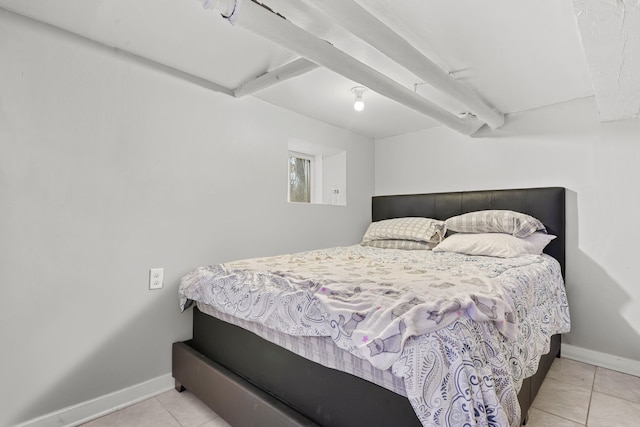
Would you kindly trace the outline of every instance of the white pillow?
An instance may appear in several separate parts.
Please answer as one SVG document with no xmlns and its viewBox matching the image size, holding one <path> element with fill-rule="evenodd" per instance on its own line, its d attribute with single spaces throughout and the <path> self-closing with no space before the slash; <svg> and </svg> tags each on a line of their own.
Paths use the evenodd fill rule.
<svg viewBox="0 0 640 427">
<path fill-rule="evenodd" d="M 399 240 L 409 240 L 432 243 L 440 243 L 446 232 L 446 227 L 444 221 L 420 217 L 405 217 L 372 222 L 363 236 L 362 243 L 378 240 L 386 240 L 390 239 Z"/>
<path fill-rule="evenodd" d="M 525 237 L 530 235 L 537 231 L 546 231 L 544 225 L 537 219 L 529 215 L 523 213 L 507 210 L 483 210 L 481 211 L 475 211 L 449 218 L 445 222 L 448 230 L 466 233 L 506 233 L 518 237 Z"/>
<path fill-rule="evenodd" d="M 556 238 L 556 236 L 538 232 L 526 237 L 520 238 L 504 233 L 457 233 L 448 237 L 439 244 L 432 250 L 435 252 L 456 252 L 471 255 L 480 255 L 507 258 L 517 257 L 529 254 L 533 254 L 537 255 L 541 254 L 550 241 Z"/>
</svg>

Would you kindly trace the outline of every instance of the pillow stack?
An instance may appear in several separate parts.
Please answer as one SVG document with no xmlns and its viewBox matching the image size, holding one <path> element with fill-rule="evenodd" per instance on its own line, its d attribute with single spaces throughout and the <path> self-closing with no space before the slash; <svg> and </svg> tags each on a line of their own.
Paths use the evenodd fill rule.
<svg viewBox="0 0 640 427">
<path fill-rule="evenodd" d="M 430 249 L 442 241 L 446 232 L 445 222 L 429 218 L 415 217 L 406 217 L 380 221 L 371 223 L 364 235 L 361 245 L 383 248 L 415 250 L 418 249 Z"/>
<path fill-rule="evenodd" d="M 405 217 L 373 222 L 368 228 L 362 240 L 362 245 L 385 249 L 430 250 L 437 252 L 456 252 L 471 255 L 479 255 L 508 258 L 531 254 L 540 255 L 544 249 L 556 236 L 547 234 L 545 226 L 537 219 L 529 215 L 509 210 L 482 210 L 468 213 L 449 218 L 445 221 L 419 217 Z M 445 239 L 446 230 L 454 232 Z"/>
<path fill-rule="evenodd" d="M 508 210 L 486 210 L 473 212 L 446 219 L 446 228 L 457 233 L 448 237 L 433 250 L 437 252 L 457 252 L 472 255 L 482 255 L 506 258 L 517 257 L 530 254 L 540 255 L 544 249 L 556 236 L 547 234 L 544 226 L 538 219 L 525 214 Z"/>
</svg>

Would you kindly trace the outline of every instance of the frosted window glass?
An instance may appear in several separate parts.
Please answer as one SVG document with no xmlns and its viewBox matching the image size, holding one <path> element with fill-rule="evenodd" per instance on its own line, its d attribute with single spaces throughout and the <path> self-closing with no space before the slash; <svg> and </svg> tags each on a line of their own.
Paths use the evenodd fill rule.
<svg viewBox="0 0 640 427">
<path fill-rule="evenodd" d="M 298 157 L 294 155 L 289 155 L 289 201 L 294 202 L 311 203 L 311 160 L 306 158 Z"/>
</svg>

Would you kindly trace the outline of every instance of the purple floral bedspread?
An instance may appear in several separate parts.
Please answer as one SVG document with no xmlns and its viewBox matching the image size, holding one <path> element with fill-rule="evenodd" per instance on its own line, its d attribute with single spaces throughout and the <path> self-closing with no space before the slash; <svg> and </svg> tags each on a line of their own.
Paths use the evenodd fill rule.
<svg viewBox="0 0 640 427">
<path fill-rule="evenodd" d="M 272 257 L 258 258 L 199 268 L 184 277 L 180 286 L 181 308 L 185 308 L 189 300 L 206 303 L 227 314 L 263 324 L 273 329 L 293 335 L 330 336 L 339 347 L 367 360 L 380 369 L 388 369 L 405 380 L 406 394 L 424 426 L 519 426 L 520 412 L 517 395 L 523 379 L 535 373 L 539 357 L 548 351 L 550 335 L 569 331 L 569 314 L 559 263 L 546 255 L 505 259 L 426 251 L 408 251 L 372 248 L 357 245 Z"/>
</svg>

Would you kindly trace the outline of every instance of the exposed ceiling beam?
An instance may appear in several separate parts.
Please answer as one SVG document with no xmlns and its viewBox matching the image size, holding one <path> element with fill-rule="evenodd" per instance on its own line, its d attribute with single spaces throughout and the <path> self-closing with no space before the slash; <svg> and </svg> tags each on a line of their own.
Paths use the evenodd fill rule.
<svg viewBox="0 0 640 427">
<path fill-rule="evenodd" d="M 99 48 L 108 49 L 130 60 L 156 69 L 204 88 L 230 96 L 234 96 L 233 90 L 211 81 L 157 61 L 104 42 L 72 31 L 10 9 L 0 5 L 0 9 L 21 18 L 45 27 L 60 34 L 89 43 Z"/>
<path fill-rule="evenodd" d="M 609 121 L 636 117 L 640 117 L 640 0 L 572 0 L 590 73 L 593 88 L 601 120 Z"/>
<path fill-rule="evenodd" d="M 304 58 L 299 58 L 295 60 L 259 76 L 254 79 L 242 84 L 234 90 L 234 96 L 239 97 L 249 95 L 276 84 L 288 79 L 298 76 L 314 69 L 318 68 L 318 65 Z"/>
<path fill-rule="evenodd" d="M 352 0 L 306 0 L 306 2 L 319 10 L 342 27 L 366 42 L 422 79 L 431 86 L 462 103 L 473 114 L 493 128 L 501 127 L 504 123 L 505 119 L 504 115 L 488 104 L 475 92 L 457 80 L 424 55 L 407 41 L 358 4 Z"/>
<path fill-rule="evenodd" d="M 473 115 L 469 114 L 458 116 L 447 111 L 397 82 L 306 31 L 296 26 L 271 10 L 250 0 L 223 0 L 216 3 L 216 7 L 229 22 L 263 37 L 347 78 L 361 84 L 378 93 L 430 117 L 443 124 L 463 134 L 472 134 L 485 124 Z"/>
</svg>

